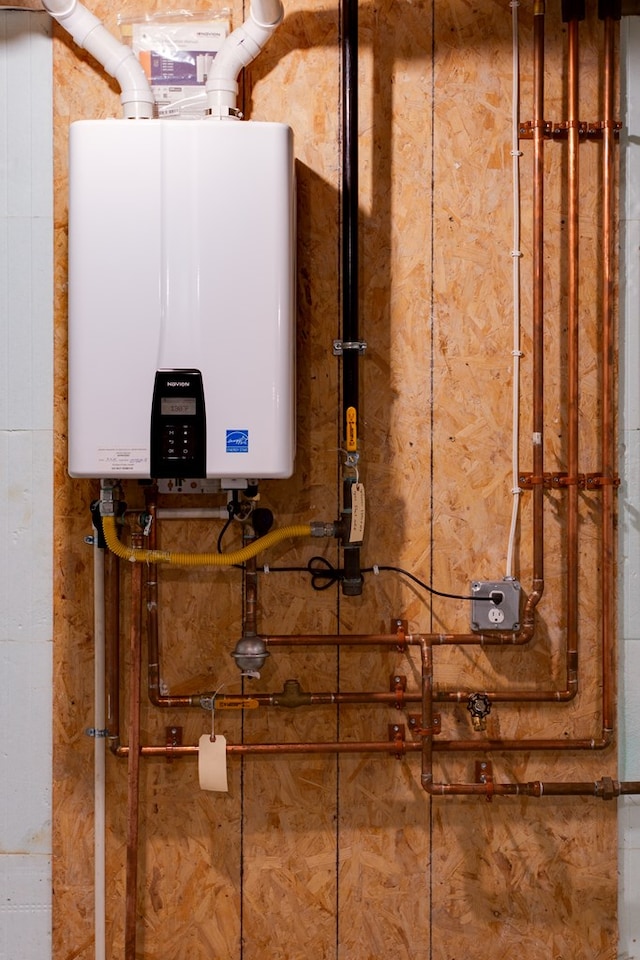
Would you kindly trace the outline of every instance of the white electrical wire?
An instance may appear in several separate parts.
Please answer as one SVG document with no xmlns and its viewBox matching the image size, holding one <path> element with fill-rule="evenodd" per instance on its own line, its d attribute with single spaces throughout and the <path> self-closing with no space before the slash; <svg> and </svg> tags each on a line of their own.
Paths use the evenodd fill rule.
<svg viewBox="0 0 640 960">
<path fill-rule="evenodd" d="M 513 264 L 513 374 L 512 401 L 513 405 L 512 420 L 512 492 L 513 498 L 511 523 L 507 550 L 506 571 L 506 578 L 513 578 L 515 543 L 518 529 L 521 489 L 519 485 L 519 444 L 520 360 L 522 356 L 520 345 L 520 305 L 521 253 L 520 246 L 521 220 L 520 215 L 520 158 L 522 154 L 519 148 L 519 57 L 518 0 L 511 0 L 510 5 L 512 15 L 512 149 L 513 245 L 511 253 Z"/>
</svg>

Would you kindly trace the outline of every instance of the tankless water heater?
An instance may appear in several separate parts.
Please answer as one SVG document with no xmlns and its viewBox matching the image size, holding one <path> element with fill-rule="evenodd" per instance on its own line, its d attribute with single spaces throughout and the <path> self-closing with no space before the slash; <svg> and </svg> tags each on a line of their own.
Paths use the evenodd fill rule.
<svg viewBox="0 0 640 960">
<path fill-rule="evenodd" d="M 69 472 L 73 477 L 151 478 L 287 478 L 294 470 L 294 189 L 292 135 L 289 126 L 273 123 L 187 119 L 78 121 L 70 131 L 69 285 Z"/>
</svg>

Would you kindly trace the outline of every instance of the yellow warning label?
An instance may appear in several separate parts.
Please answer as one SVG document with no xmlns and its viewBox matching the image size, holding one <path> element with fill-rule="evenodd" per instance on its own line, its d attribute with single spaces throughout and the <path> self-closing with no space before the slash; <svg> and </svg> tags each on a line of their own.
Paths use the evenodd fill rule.
<svg viewBox="0 0 640 960">
<path fill-rule="evenodd" d="M 253 709 L 258 708 L 259 702 L 253 698 L 245 697 L 238 700 L 230 700 L 223 697 L 217 697 L 215 701 L 215 709 Z"/>
<path fill-rule="evenodd" d="M 357 413 L 355 407 L 347 407 L 346 416 L 346 448 L 348 452 L 355 452 L 357 449 Z"/>
</svg>

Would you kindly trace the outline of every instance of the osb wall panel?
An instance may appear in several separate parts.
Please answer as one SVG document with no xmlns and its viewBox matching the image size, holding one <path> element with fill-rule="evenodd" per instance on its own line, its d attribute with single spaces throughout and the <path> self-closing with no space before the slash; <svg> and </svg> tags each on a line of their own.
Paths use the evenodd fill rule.
<svg viewBox="0 0 640 960">
<path fill-rule="evenodd" d="M 470 611 L 465 601 L 431 596 L 406 579 L 371 566 L 398 565 L 445 592 L 467 595 L 470 580 L 503 577 L 511 507 L 511 17 L 507 2 L 360 4 L 361 332 L 369 347 L 362 363 L 361 469 L 369 500 L 363 597 L 342 597 L 336 587 L 313 592 L 307 574 L 276 569 L 303 566 L 316 553 L 339 565 L 336 544 L 285 544 L 263 557 L 273 571 L 259 576 L 259 628 L 264 634 L 379 632 L 401 616 L 413 631 L 467 631 Z M 421 787 L 419 756 L 341 755 L 231 759 L 227 796 L 200 792 L 195 760 L 142 762 L 137 956 L 157 960 L 345 958 L 363 960 L 387 956 L 436 960 L 498 952 L 506 956 L 615 958 L 616 838 L 614 807 L 599 800 L 429 799 Z M 290 122 L 295 134 L 298 210 L 298 451 L 295 477 L 262 485 L 262 502 L 273 510 L 278 524 L 336 517 L 339 509 L 340 369 L 330 344 L 340 333 L 340 9 L 325 2 L 291 0 L 282 26 L 243 79 L 242 100 L 247 117 Z M 96 486 L 66 476 L 66 219 L 68 126 L 74 119 L 119 115 L 118 93 L 95 63 L 55 30 L 57 448 L 56 477 L 55 960 L 93 957 L 92 802 L 92 665 L 92 551 L 85 543 Z M 461 704 L 440 704 L 444 737 L 472 737 L 464 695 L 473 690 L 562 689 L 565 682 L 565 497 L 555 492 L 546 496 L 546 585 L 535 641 L 524 649 L 435 649 L 436 689 L 462 692 Z M 160 572 L 162 681 L 167 691 L 241 690 L 230 653 L 242 629 L 241 571 Z M 490 738 L 597 737 L 600 723 L 598 496 L 581 497 L 580 613 L 580 693 L 573 704 L 495 705 L 487 724 Z M 566 468 L 566 146 L 547 145 L 545 404 L 547 470 Z M 316 647 L 298 652 L 274 647 L 260 678 L 244 690 L 281 691 L 287 679 L 297 678 L 306 691 L 384 691 L 399 673 L 414 694 L 421 688 L 416 653 Z M 389 723 L 407 723 L 406 713 L 384 706 L 352 706 L 217 712 L 216 728 L 232 742 L 386 740 Z M 581 145 L 581 471 L 599 470 L 597 370 L 600 238 L 598 145 Z M 123 956 L 126 819 L 126 762 L 108 756 L 107 955 Z M 600 755 L 531 752 L 491 755 L 496 779 L 592 780 L 615 773 L 613 751 Z M 530 470 L 531 312 L 531 142 L 522 141 L 522 470 Z M 600 29 L 591 6 L 581 32 L 581 119 L 596 121 L 601 107 L 598 77 Z M 548 14 L 546 117 L 565 120 L 565 33 L 555 7 Z M 161 710 L 143 706 L 143 743 L 163 743 L 167 725 L 180 725 L 189 744 L 211 727 L 203 711 Z M 212 534 L 201 524 L 165 523 L 161 531 L 162 546 L 208 550 Z M 531 119 L 531 3 L 521 5 L 522 119 Z M 473 780 L 476 754 L 436 754 L 436 778 L 446 783 Z M 531 588 L 531 504 L 524 494 L 515 573 Z M 116 14 L 140 11 L 134 0 L 101 1 L 90 6 L 116 32 Z M 123 642 L 128 634 L 129 569 L 122 572 Z M 142 506 L 140 490 L 126 485 L 128 503 Z M 233 4 L 234 25 L 244 18 L 240 3 Z"/>
</svg>

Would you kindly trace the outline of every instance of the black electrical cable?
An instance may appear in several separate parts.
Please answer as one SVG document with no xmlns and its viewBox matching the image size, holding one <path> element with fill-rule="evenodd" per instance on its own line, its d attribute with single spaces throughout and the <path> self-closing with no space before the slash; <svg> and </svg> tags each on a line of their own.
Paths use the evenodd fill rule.
<svg viewBox="0 0 640 960">
<path fill-rule="evenodd" d="M 394 572 L 406 577 L 431 594 L 445 598 L 467 601 L 472 601 L 480 599 L 491 599 L 490 597 L 486 598 L 481 598 L 448 593 L 440 591 L 427 584 L 410 572 L 398 567 L 386 565 L 379 565 L 374 568 L 368 568 L 365 572 L 386 571 Z"/>
<path fill-rule="evenodd" d="M 310 574 L 312 588 L 316 590 L 324 590 L 343 579 L 344 573 L 341 569 L 333 566 L 329 560 L 321 556 L 314 556 L 308 562 L 306 567 L 265 567 L 261 572 L 301 572 Z M 482 600 L 491 600 L 491 597 L 474 597 L 442 592 L 429 585 L 410 572 L 402 568 L 390 565 L 375 565 L 377 566 L 362 569 L 361 573 L 394 572 L 409 579 L 422 589 L 433 595 L 445 598 L 465 601 Z"/>
<path fill-rule="evenodd" d="M 217 540 L 217 553 L 223 553 L 222 544 L 223 539 L 237 512 L 237 505 L 234 499 L 228 502 L 227 506 L 228 518 L 225 522 L 221 530 Z"/>
</svg>

